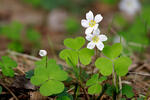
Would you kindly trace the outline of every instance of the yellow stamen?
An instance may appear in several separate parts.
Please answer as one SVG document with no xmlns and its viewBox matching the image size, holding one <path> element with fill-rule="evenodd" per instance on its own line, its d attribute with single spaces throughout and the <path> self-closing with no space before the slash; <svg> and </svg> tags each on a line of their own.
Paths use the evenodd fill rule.
<svg viewBox="0 0 150 100">
<path fill-rule="evenodd" d="M 91 27 L 95 26 L 96 22 L 93 20 L 92 19 L 89 23 L 90 28 Z"/>
<path fill-rule="evenodd" d="M 92 39 L 93 42 L 96 43 L 99 41 L 99 37 L 98 36 L 94 36 Z"/>
</svg>

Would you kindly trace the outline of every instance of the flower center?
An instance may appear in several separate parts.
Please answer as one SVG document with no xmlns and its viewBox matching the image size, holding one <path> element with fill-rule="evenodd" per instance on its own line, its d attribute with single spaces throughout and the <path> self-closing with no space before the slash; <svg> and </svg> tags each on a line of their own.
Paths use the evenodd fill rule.
<svg viewBox="0 0 150 100">
<path fill-rule="evenodd" d="M 94 36 L 92 39 L 93 42 L 96 43 L 99 41 L 99 37 L 98 36 Z"/>
<path fill-rule="evenodd" d="M 90 28 L 91 27 L 95 26 L 96 22 L 93 20 L 92 19 L 89 23 Z"/>
</svg>

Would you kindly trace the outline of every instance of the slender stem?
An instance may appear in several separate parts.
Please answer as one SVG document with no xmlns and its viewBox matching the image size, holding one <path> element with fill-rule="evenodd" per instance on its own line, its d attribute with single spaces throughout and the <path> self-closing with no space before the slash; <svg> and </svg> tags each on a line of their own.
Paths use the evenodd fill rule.
<svg viewBox="0 0 150 100">
<path fill-rule="evenodd" d="M 46 55 L 46 69 L 47 67 L 47 61 L 48 57 Z"/>
</svg>

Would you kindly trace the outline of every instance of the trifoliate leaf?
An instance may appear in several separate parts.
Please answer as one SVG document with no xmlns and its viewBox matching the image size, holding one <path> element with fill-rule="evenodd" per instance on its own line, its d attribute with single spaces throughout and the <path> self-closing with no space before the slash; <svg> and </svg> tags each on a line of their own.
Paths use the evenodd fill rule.
<svg viewBox="0 0 150 100">
<path fill-rule="evenodd" d="M 13 60 L 7 56 L 2 56 L 1 58 L 0 65 L 1 70 L 2 68 L 2 73 L 6 76 L 14 77 L 12 76 L 14 76 L 14 72 L 13 68 L 17 67 L 17 63 Z"/>
<path fill-rule="evenodd" d="M 116 43 L 111 46 L 105 46 L 102 52 L 103 52 L 104 55 L 109 58 L 113 59 L 117 57 L 121 54 L 122 50 L 122 45 L 120 43 Z"/>
<path fill-rule="evenodd" d="M 34 76 L 31 77 L 31 83 L 37 86 L 40 86 L 40 93 L 45 96 L 48 96 L 62 92 L 64 89 L 64 84 L 60 81 L 63 81 L 67 79 L 68 78 L 68 74 L 59 67 L 59 65 L 57 65 L 55 60 L 52 59 L 47 61 L 46 63 L 44 59 L 46 58 L 43 58 L 42 60 L 37 62 L 36 64 L 40 63 L 39 64 L 41 65 L 38 65 L 39 66 L 35 68 L 34 72 Z M 43 60 L 43 63 L 42 62 Z M 47 64 L 44 64 L 45 63 Z M 43 67 L 42 65 L 43 64 Z"/>
<path fill-rule="evenodd" d="M 54 80 L 49 80 L 43 84 L 42 85 L 40 88 L 40 93 L 44 96 L 48 96 L 54 94 L 61 93 L 64 89 L 64 84 L 62 82 Z"/>
<path fill-rule="evenodd" d="M 69 48 L 76 50 L 79 50 L 85 43 L 85 39 L 82 37 L 78 37 L 74 39 L 70 38 L 68 38 L 64 40 L 64 45 Z"/>
<path fill-rule="evenodd" d="M 111 74 L 113 70 L 113 64 L 111 60 L 110 62 L 110 60 L 103 57 L 99 58 L 98 58 L 95 63 L 96 66 L 99 70 L 102 75 L 107 76 Z"/>
<path fill-rule="evenodd" d="M 99 74 L 95 74 L 90 78 L 92 79 L 90 79 L 86 82 L 86 86 L 90 86 L 97 83 L 98 82 Z"/>
<path fill-rule="evenodd" d="M 116 73 L 118 74 L 116 75 L 122 76 L 126 75 L 128 71 L 129 66 L 133 63 L 132 62 L 130 58 L 128 57 L 121 57 L 117 59 L 116 59 L 114 63 Z"/>
<path fill-rule="evenodd" d="M 59 55 L 60 58 L 66 61 L 69 66 L 75 66 L 78 64 L 78 52 L 68 49 L 65 49 L 61 51 Z M 72 65 L 72 64 L 73 64 L 74 65 Z"/>
<path fill-rule="evenodd" d="M 122 88 L 122 94 L 129 98 L 132 98 L 134 95 L 132 87 L 126 84 L 124 84 Z"/>
<path fill-rule="evenodd" d="M 94 50 L 91 50 L 87 48 L 84 48 L 80 50 L 79 53 L 79 57 L 80 61 L 83 65 L 87 65 L 91 62 L 91 58 L 94 54 Z"/>
<path fill-rule="evenodd" d="M 88 89 L 88 93 L 92 95 L 93 94 L 99 94 L 102 90 L 102 86 L 100 84 L 96 83 L 96 84 L 89 87 Z"/>
<path fill-rule="evenodd" d="M 115 87 L 113 85 L 107 84 L 106 85 L 106 94 L 109 96 L 113 96 L 114 90 L 115 92 Z"/>
</svg>

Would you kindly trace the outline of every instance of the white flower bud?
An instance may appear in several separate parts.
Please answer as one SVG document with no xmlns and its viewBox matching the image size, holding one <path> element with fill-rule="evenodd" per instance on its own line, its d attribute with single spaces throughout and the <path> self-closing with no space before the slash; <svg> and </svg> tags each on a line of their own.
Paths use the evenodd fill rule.
<svg viewBox="0 0 150 100">
<path fill-rule="evenodd" d="M 42 57 L 47 55 L 47 51 L 45 50 L 40 50 L 39 55 L 42 56 Z"/>
</svg>

